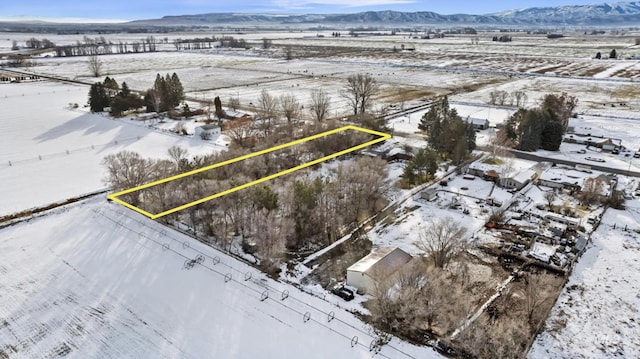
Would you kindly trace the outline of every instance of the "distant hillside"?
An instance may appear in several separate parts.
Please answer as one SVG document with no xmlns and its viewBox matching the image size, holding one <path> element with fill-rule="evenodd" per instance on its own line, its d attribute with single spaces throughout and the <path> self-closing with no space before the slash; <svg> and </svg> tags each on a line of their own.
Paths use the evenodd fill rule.
<svg viewBox="0 0 640 359">
<path fill-rule="evenodd" d="M 412 12 L 384 11 L 373 11 L 348 14 L 302 14 L 290 15 L 231 13 L 216 13 L 193 15 L 167 16 L 160 19 L 133 21 L 134 25 L 187 26 L 208 26 L 242 24 L 286 24 L 367 25 L 413 25 L 430 24 L 471 25 L 475 24 L 492 25 L 578 25 L 583 26 L 640 24 L 640 2 L 622 2 L 591 5 L 548 7 L 540 8 L 536 7 L 483 15 L 456 14 L 450 15 L 443 15 L 428 11 Z"/>
</svg>

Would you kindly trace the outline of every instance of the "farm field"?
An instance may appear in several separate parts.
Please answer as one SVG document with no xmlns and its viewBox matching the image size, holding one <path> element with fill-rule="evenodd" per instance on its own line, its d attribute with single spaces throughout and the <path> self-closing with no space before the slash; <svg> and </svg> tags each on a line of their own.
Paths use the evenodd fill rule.
<svg viewBox="0 0 640 359">
<path fill-rule="evenodd" d="M 104 189 L 104 168 L 101 163 L 104 156 L 124 150 L 133 151 L 156 158 L 167 158 L 167 148 L 176 145 L 187 148 L 192 155 L 209 153 L 226 149 L 217 145 L 150 130 L 127 119 L 115 121 L 100 115 L 90 113 L 83 106 L 87 99 L 87 87 L 46 82 L 35 83 L 0 84 L 0 119 L 0 140 L 3 144 L 3 150 L 0 154 L 0 180 L 5 185 L 3 199 L 0 205 L 1 216 Z M 69 104 L 79 104 L 78 109 L 71 108 Z"/>
<path fill-rule="evenodd" d="M 197 358 L 206 357 L 278 357 L 341 358 L 370 357 L 369 346 L 376 335 L 353 315 L 328 302 L 305 293 L 292 286 L 273 281 L 255 269 L 188 237 L 102 199 L 96 199 L 51 213 L 43 217 L 0 230 L 0 250 L 3 260 L 0 270 L 0 314 L 2 318 L 0 352 L 11 357 L 35 357 L 58 356 L 118 358 L 163 357 Z M 439 357 L 432 349 L 415 347 L 394 339 L 377 356 L 387 358 Z M 203 262 L 185 270 L 185 262 L 203 255 Z M 293 340 L 290 345 L 281 345 L 284 337 Z"/>
</svg>

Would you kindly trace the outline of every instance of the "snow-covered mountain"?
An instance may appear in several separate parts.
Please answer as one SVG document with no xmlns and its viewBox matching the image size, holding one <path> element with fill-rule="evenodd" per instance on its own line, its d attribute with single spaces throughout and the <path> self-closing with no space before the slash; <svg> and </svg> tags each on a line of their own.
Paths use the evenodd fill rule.
<svg viewBox="0 0 640 359">
<path fill-rule="evenodd" d="M 492 15 L 507 22 L 526 24 L 552 24 L 565 23 L 571 25 L 590 25 L 611 24 L 640 22 L 640 2 L 628 2 L 608 3 L 593 5 L 567 6 L 551 7 L 539 7 L 511 10 L 493 14 Z"/>
<path fill-rule="evenodd" d="M 239 24 L 345 24 L 378 24 L 385 25 L 408 24 L 456 24 L 515 25 L 619 25 L 640 24 L 640 1 L 634 2 L 607 3 L 595 5 L 589 5 L 527 8 L 482 15 L 460 14 L 444 15 L 428 11 L 409 12 L 389 11 L 372 11 L 347 14 L 293 14 L 289 15 L 234 13 L 216 13 L 192 15 L 166 16 L 160 19 L 135 21 L 134 24 L 162 25 L 202 25 Z"/>
</svg>

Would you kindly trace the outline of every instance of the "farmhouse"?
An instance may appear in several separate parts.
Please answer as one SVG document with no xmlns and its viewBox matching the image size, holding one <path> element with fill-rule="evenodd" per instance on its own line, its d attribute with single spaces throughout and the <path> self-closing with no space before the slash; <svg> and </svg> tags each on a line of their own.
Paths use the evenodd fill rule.
<svg viewBox="0 0 640 359">
<path fill-rule="evenodd" d="M 497 174 L 499 178 L 501 172 L 501 168 L 499 166 L 486 163 L 479 161 L 475 161 L 468 166 L 467 171 L 468 174 L 476 176 L 483 178 L 487 177 L 487 173 L 493 170 L 492 175 Z"/>
<path fill-rule="evenodd" d="M 217 136 L 221 134 L 221 130 L 219 126 L 217 125 L 212 124 L 208 124 L 206 125 L 200 126 L 195 128 L 195 136 L 200 138 L 207 139 L 212 139 Z"/>
<path fill-rule="evenodd" d="M 474 130 L 484 130 L 489 128 L 489 121 L 486 119 L 475 118 L 467 117 L 465 120 L 465 122 L 469 123 L 473 126 Z"/>
<path fill-rule="evenodd" d="M 412 259 L 412 256 L 396 247 L 384 247 L 376 250 L 363 258 L 348 268 L 347 273 L 346 284 L 366 293 L 373 293 L 377 282 L 389 277 Z"/>
</svg>

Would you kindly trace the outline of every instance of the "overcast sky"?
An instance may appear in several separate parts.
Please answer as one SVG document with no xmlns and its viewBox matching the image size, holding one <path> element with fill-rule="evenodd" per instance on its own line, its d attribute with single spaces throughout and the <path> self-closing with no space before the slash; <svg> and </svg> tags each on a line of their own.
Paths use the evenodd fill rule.
<svg viewBox="0 0 640 359">
<path fill-rule="evenodd" d="M 376 10 L 419 11 L 432 11 L 443 14 L 463 13 L 470 14 L 484 14 L 517 8 L 567 5 L 594 4 L 601 3 L 596 0 L 527 0 L 523 1 L 489 0 L 320 0 L 121 0 L 16 0 L 0 0 L 0 17 L 38 17 L 49 18 L 54 17 L 100 19 L 121 19 L 125 20 L 157 18 L 167 15 L 177 15 L 219 12 L 284 13 L 340 13 Z"/>
</svg>

